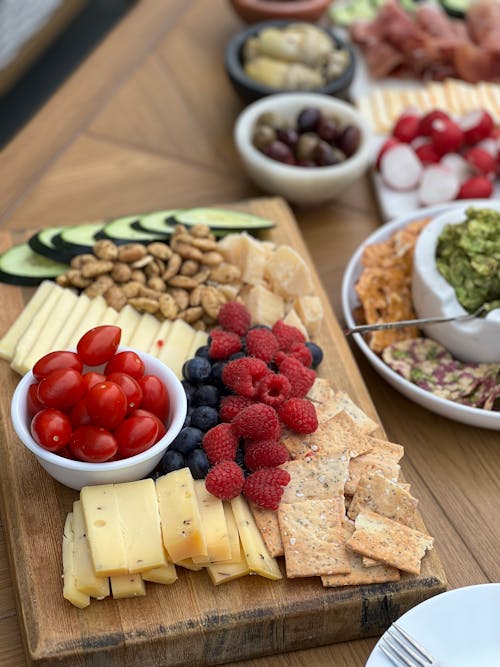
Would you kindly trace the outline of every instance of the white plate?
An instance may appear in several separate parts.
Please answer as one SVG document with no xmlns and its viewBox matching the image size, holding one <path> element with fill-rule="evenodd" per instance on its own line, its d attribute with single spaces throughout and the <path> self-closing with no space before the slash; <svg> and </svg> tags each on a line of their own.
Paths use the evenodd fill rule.
<svg viewBox="0 0 500 667">
<path fill-rule="evenodd" d="M 500 638 L 499 623 L 500 601 L 500 583 L 473 586 L 455 589 L 433 597 L 416 606 L 398 619 L 398 624 L 411 635 L 437 659 L 442 661 L 443 667 L 498 667 L 500 663 Z M 379 647 L 380 639 L 366 663 L 366 667 L 394 667 Z"/>
<path fill-rule="evenodd" d="M 500 412 L 488 411 L 464 405 L 436 396 L 429 392 L 408 381 L 393 370 L 375 353 L 371 350 L 361 334 L 354 334 L 353 338 L 376 371 L 392 386 L 408 398 L 433 412 L 462 423 L 494 430 L 500 430 Z M 434 217 L 454 207 L 463 206 L 463 201 L 455 204 L 450 204 L 414 210 L 381 227 L 367 238 L 358 248 L 347 265 L 342 284 L 342 307 L 345 320 L 348 327 L 356 326 L 353 316 L 353 309 L 360 304 L 355 289 L 355 285 L 362 271 L 361 258 L 365 246 L 383 241 L 390 237 L 394 232 L 411 222 L 429 216 Z M 470 200 L 470 206 L 484 205 L 485 200 Z"/>
</svg>

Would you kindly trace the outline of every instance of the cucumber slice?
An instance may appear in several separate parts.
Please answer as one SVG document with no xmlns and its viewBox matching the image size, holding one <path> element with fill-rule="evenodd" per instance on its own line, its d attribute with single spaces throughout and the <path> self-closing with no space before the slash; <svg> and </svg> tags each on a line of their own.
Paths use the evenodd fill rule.
<svg viewBox="0 0 500 667">
<path fill-rule="evenodd" d="M 176 211 L 173 216 L 168 219 L 168 222 L 174 224 L 181 224 L 187 227 L 193 226 L 199 224 L 205 224 L 209 226 L 214 234 L 217 235 L 231 231 L 255 231 L 265 229 L 269 229 L 275 227 L 275 223 L 262 217 L 234 210 L 214 208 L 194 208 Z"/>
<path fill-rule="evenodd" d="M 68 265 L 50 259 L 34 252 L 27 243 L 23 243 L 11 248 L 0 255 L 0 281 L 9 284 L 23 286 L 35 286 L 39 284 L 44 280 L 54 278 L 68 270 Z"/>
<path fill-rule="evenodd" d="M 105 238 L 113 240 L 118 245 L 133 242 L 138 242 L 147 244 L 153 241 L 161 240 L 165 240 L 165 235 L 156 234 L 152 232 L 148 232 L 136 229 L 132 226 L 134 222 L 138 222 L 140 216 L 128 216 L 116 219 L 108 223 L 97 233 L 96 238 Z"/>
<path fill-rule="evenodd" d="M 457 18 L 464 18 L 470 5 L 470 0 L 440 0 L 440 3 L 445 11 L 451 16 Z"/>
<path fill-rule="evenodd" d="M 66 227 L 57 235 L 53 238 L 53 242 L 56 247 L 73 255 L 74 256 L 80 254 L 91 252 L 96 239 L 96 235 L 105 225 L 102 221 L 97 223 L 90 223 Z"/>
<path fill-rule="evenodd" d="M 167 219 L 172 217 L 177 213 L 178 209 L 172 209 L 148 214 L 139 217 L 132 225 L 134 229 L 145 232 L 151 232 L 164 235 L 162 236 L 170 236 L 173 232 L 174 227 L 167 223 Z"/>
<path fill-rule="evenodd" d="M 28 239 L 27 243 L 35 253 L 47 257 L 56 261 L 61 261 L 61 252 L 56 247 L 54 243 L 54 238 L 66 228 L 62 227 L 51 227 L 41 230 Z"/>
</svg>

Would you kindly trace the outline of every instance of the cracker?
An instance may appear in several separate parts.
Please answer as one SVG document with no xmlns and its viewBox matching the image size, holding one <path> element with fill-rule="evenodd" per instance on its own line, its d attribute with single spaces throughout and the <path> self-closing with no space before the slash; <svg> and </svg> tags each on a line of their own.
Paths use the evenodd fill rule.
<svg viewBox="0 0 500 667">
<path fill-rule="evenodd" d="M 364 434 L 369 435 L 375 432 L 379 428 L 379 424 L 364 413 L 362 409 L 354 403 L 348 394 L 342 391 L 337 391 L 334 398 L 340 409 L 336 412 L 345 411 L 351 418 Z"/>
<path fill-rule="evenodd" d="M 366 510 L 356 516 L 354 533 L 346 543 L 348 548 L 358 553 L 409 573 L 417 575 L 420 573 L 421 561 L 427 549 L 433 548 L 433 538 L 426 534 L 370 511 Z"/>
<path fill-rule="evenodd" d="M 284 550 L 276 511 L 268 510 L 258 506 L 255 503 L 249 502 L 249 505 L 256 524 L 261 534 L 269 554 L 273 557 L 283 556 Z"/>
<path fill-rule="evenodd" d="M 344 455 L 337 458 L 310 457 L 286 462 L 279 467 L 288 470 L 290 477 L 290 482 L 284 489 L 280 504 L 299 503 L 311 498 L 321 499 L 326 498 L 342 498 L 346 481 L 348 477 L 348 457 Z"/>
<path fill-rule="evenodd" d="M 345 574 L 337 574 L 322 576 L 321 579 L 324 587 L 328 587 L 380 583 L 400 581 L 401 576 L 398 569 L 379 563 L 375 563 L 371 568 L 366 568 L 362 561 L 364 560 L 359 554 L 348 550 L 348 556 L 350 568 L 350 572 Z M 354 526 L 344 521 L 343 526 L 344 537 L 347 543 L 354 531 Z"/>
<path fill-rule="evenodd" d="M 377 472 L 373 474 L 363 474 L 360 478 L 355 492 L 349 507 L 348 516 L 354 520 L 358 514 L 366 509 L 370 510 L 408 526 L 412 526 L 418 501 L 399 485 L 386 478 L 381 474 Z"/>
<path fill-rule="evenodd" d="M 334 394 L 335 393 L 328 380 L 323 378 L 317 377 L 314 382 L 313 385 L 306 396 L 306 398 L 316 403 L 323 403 L 332 398 L 333 398 Z"/>
<path fill-rule="evenodd" d="M 400 445 L 381 440 L 382 439 L 367 437 L 368 441 L 372 444 L 372 449 L 367 453 L 351 459 L 349 463 L 349 478 L 346 484 L 345 491 L 346 495 L 354 495 L 360 479 L 363 474 L 373 474 L 378 472 L 388 479 L 394 482 L 398 481 L 400 470 L 399 461 L 402 457 L 405 449 Z"/>
<path fill-rule="evenodd" d="M 368 568 L 370 568 L 381 564 L 380 562 L 374 559 L 364 556 L 362 558 L 362 563 L 363 567 Z"/>
<path fill-rule="evenodd" d="M 302 502 L 290 504 L 281 504 L 278 510 L 278 518 L 283 540 L 287 577 L 292 578 L 324 575 L 338 573 L 348 573 L 350 568 L 341 521 L 342 505 L 340 498 L 325 498 L 323 499 L 310 499 Z"/>
</svg>

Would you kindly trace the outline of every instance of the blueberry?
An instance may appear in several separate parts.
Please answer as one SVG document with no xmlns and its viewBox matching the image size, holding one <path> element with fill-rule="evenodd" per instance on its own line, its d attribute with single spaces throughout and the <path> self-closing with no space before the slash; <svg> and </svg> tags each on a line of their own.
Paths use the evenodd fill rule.
<svg viewBox="0 0 500 667">
<path fill-rule="evenodd" d="M 158 467 L 161 474 L 165 474 L 185 467 L 185 460 L 183 454 L 171 448 L 169 448 L 163 456 Z"/>
<path fill-rule="evenodd" d="M 253 325 L 249 328 L 249 331 L 253 329 L 266 329 L 271 331 L 272 329 L 269 325 L 257 324 Z"/>
<path fill-rule="evenodd" d="M 191 413 L 192 412 L 188 411 L 184 422 L 182 428 L 183 429 L 190 426 L 191 424 Z"/>
<path fill-rule="evenodd" d="M 220 400 L 220 396 L 218 388 L 215 385 L 200 385 L 197 389 L 194 394 L 192 403 L 194 407 L 205 405 L 211 407 L 218 408 Z"/>
<path fill-rule="evenodd" d="M 227 362 L 217 361 L 212 366 L 212 380 L 219 388 L 223 387 L 222 374 L 224 368 Z"/>
<path fill-rule="evenodd" d="M 207 381 L 211 374 L 211 365 L 207 358 L 200 357 L 195 357 L 188 360 L 184 363 L 182 370 L 183 377 L 190 382 L 202 383 Z"/>
<path fill-rule="evenodd" d="M 206 345 L 197 349 L 195 353 L 195 357 L 201 357 L 207 359 L 209 359 L 209 347 L 210 346 Z"/>
<path fill-rule="evenodd" d="M 237 450 L 236 454 L 235 461 L 240 467 L 243 471 L 245 477 L 247 477 L 250 473 L 250 472 L 246 467 L 244 461 L 244 449 L 242 445 L 240 444 Z"/>
<path fill-rule="evenodd" d="M 190 425 L 190 426 L 183 428 L 171 444 L 169 451 L 173 449 L 181 454 L 186 455 L 195 448 L 200 446 L 203 437 L 203 433 L 200 429 Z M 194 413 L 194 409 L 191 415 L 191 424 L 193 424 L 192 414 Z"/>
<path fill-rule="evenodd" d="M 147 477 L 152 479 L 155 481 L 161 476 L 164 474 L 161 470 L 160 472 L 159 466 L 153 470 Z"/>
<path fill-rule="evenodd" d="M 219 422 L 219 417 L 218 412 L 215 408 L 208 406 L 199 406 L 194 408 L 191 414 L 191 422 L 192 426 L 205 432 L 216 426 Z"/>
<path fill-rule="evenodd" d="M 308 341 L 304 344 L 308 347 L 311 352 L 312 356 L 312 367 L 315 368 L 320 364 L 323 359 L 323 352 L 321 348 L 317 344 Z"/>
<path fill-rule="evenodd" d="M 234 353 L 228 357 L 228 361 L 230 361 L 246 357 L 247 356 L 246 352 L 242 350 L 243 351 L 241 351 Z"/>
<path fill-rule="evenodd" d="M 190 453 L 186 459 L 186 463 L 194 479 L 204 479 L 206 476 L 210 467 L 210 463 L 204 450 L 200 448 L 196 448 Z"/>
</svg>

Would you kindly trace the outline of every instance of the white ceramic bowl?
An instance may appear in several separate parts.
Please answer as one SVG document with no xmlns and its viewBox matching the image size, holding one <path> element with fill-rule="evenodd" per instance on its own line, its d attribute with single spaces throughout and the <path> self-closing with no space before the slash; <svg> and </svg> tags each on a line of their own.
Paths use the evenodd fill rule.
<svg viewBox="0 0 500 667">
<path fill-rule="evenodd" d="M 363 116 L 350 104 L 326 95 L 302 92 L 304 93 L 284 93 L 268 96 L 251 104 L 240 114 L 235 125 L 234 138 L 239 155 L 250 177 L 260 188 L 269 193 L 282 196 L 292 203 L 309 205 L 321 203 L 333 199 L 362 176 L 368 167 L 371 156 L 371 133 Z M 252 136 L 258 118 L 265 112 L 275 112 L 294 122 L 300 111 L 307 107 L 316 107 L 328 114 L 338 117 L 341 122 L 357 125 L 361 132 L 360 146 L 353 156 L 336 165 L 321 167 L 304 167 L 287 165 L 271 159 L 259 151 L 252 143 Z"/>
<path fill-rule="evenodd" d="M 157 465 L 170 444 L 181 430 L 186 417 L 187 405 L 184 388 L 172 370 L 156 358 L 146 353 L 135 350 L 144 361 L 146 374 L 155 374 L 165 383 L 170 399 L 170 409 L 165 436 L 148 450 L 130 458 L 113 462 L 91 463 L 68 459 L 46 450 L 37 444 L 30 434 L 30 420 L 27 413 L 27 394 L 29 386 L 35 381 L 31 370 L 22 378 L 15 390 L 11 405 L 11 416 L 15 431 L 22 442 L 36 457 L 43 468 L 55 479 L 68 487 L 78 490 L 85 486 L 92 485 L 135 481 L 146 477 Z M 132 348 L 119 347 L 118 352 Z"/>
<path fill-rule="evenodd" d="M 412 296 L 415 310 L 419 318 L 462 315 L 468 314 L 457 299 L 454 288 L 450 285 L 437 269 L 435 259 L 438 238 L 446 226 L 463 222 L 466 218 L 465 212 L 469 207 L 490 209 L 500 212 L 500 203 L 488 200 L 475 200 L 455 207 L 434 219 L 420 234 L 415 248 L 412 281 Z M 464 322 L 451 322 L 423 327 L 424 332 L 445 347 L 459 360 L 478 363 L 485 362 L 500 363 L 500 309 L 495 309 L 483 318 L 477 318 Z"/>
</svg>

